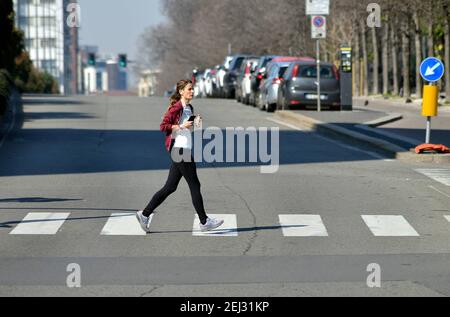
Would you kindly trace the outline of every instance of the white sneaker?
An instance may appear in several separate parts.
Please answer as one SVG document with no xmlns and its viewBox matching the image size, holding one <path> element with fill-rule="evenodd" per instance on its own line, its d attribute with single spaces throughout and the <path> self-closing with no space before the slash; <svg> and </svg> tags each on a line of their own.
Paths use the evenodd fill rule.
<svg viewBox="0 0 450 317">
<path fill-rule="evenodd" d="M 151 232 L 150 231 L 149 227 L 150 225 L 150 218 L 143 215 L 143 210 L 136 212 L 136 217 L 139 222 L 140 225 L 143 230 L 147 233 Z"/>
<path fill-rule="evenodd" d="M 202 232 L 212 231 L 213 230 L 218 228 L 224 224 L 224 221 L 222 220 L 212 219 L 208 218 L 206 224 L 204 225 L 200 224 L 200 228 Z"/>
</svg>

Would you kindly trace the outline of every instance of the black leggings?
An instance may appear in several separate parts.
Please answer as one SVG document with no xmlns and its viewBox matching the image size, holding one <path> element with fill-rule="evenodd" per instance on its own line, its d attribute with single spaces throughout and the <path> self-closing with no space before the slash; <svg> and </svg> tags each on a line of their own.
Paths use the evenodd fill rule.
<svg viewBox="0 0 450 317">
<path fill-rule="evenodd" d="M 198 178 L 196 165 L 192 155 L 191 157 L 191 162 L 186 162 L 182 161 L 178 163 L 172 160 L 172 164 L 166 184 L 160 191 L 156 193 L 149 204 L 144 211 L 144 216 L 148 217 L 172 194 L 176 191 L 183 176 L 185 178 L 189 186 L 193 203 L 199 217 L 201 223 L 205 224 L 208 218 L 205 211 L 201 191 L 201 185 Z"/>
</svg>

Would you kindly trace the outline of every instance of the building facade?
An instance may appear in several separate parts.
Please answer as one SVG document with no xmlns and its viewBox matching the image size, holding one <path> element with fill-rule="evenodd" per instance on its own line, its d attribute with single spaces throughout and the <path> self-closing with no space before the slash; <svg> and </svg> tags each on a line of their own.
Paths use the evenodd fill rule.
<svg viewBox="0 0 450 317">
<path fill-rule="evenodd" d="M 141 97 L 147 97 L 154 96 L 155 94 L 157 82 L 157 77 L 160 73 L 160 71 L 157 71 L 145 70 L 140 73 L 140 77 L 138 85 L 138 96 Z"/>
<path fill-rule="evenodd" d="M 78 49 L 78 27 L 71 27 L 68 22 L 69 15 L 73 12 L 69 10 L 69 5 L 78 2 L 75 0 L 13 0 L 16 17 L 16 26 L 24 32 L 26 50 L 28 51 L 35 67 L 52 75 L 58 81 L 61 94 L 71 95 L 79 93 L 79 69 L 78 64 L 79 60 Z"/>
</svg>

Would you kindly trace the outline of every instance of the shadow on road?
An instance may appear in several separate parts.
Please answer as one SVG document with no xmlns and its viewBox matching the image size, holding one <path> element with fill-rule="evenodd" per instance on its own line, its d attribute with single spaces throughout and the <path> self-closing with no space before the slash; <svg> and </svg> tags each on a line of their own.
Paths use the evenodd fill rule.
<svg viewBox="0 0 450 317">
<path fill-rule="evenodd" d="M 10 198 L 0 199 L 0 203 L 44 203 L 55 202 L 74 201 L 80 201 L 84 199 L 70 199 L 52 198 L 32 197 L 24 197 L 22 198 Z"/>
<path fill-rule="evenodd" d="M 37 120 L 52 119 L 94 119 L 98 118 L 98 117 L 81 113 L 69 112 L 42 112 L 38 113 L 26 113 L 24 117 L 24 122 L 29 122 Z"/>
<path fill-rule="evenodd" d="M 55 105 L 59 106 L 70 105 L 79 105 L 86 104 L 86 103 L 80 100 L 74 99 L 69 99 L 68 97 L 64 97 L 60 96 L 56 97 L 45 96 L 43 95 L 39 97 L 37 97 L 29 95 L 26 95 L 22 97 L 22 101 L 24 105 Z"/>
<path fill-rule="evenodd" d="M 3 146 L 0 153 L 0 176 L 50 175 L 63 174 L 78 174 L 135 171 L 167 170 L 171 164 L 170 157 L 164 146 L 164 135 L 159 131 L 117 130 L 63 129 L 21 129 L 11 134 L 8 141 Z M 361 151 L 353 151 L 322 140 L 314 137 L 314 132 L 280 130 L 279 151 L 280 165 L 330 163 L 360 161 L 372 161 L 377 159 Z M 210 168 L 257 167 L 271 163 L 263 163 L 259 154 L 257 163 L 226 163 L 222 162 L 206 163 L 198 163 L 198 168 Z M 249 161 L 249 145 L 243 150 L 238 148 L 236 140 L 233 148 L 227 149 L 234 151 L 234 161 L 237 161 L 237 152 L 244 150 L 247 162 Z M 270 134 L 268 140 L 268 151 L 262 151 L 271 154 Z M 226 160 L 227 150 L 225 146 L 223 154 L 219 156 Z M 205 139 L 203 149 L 211 141 Z M 222 130 L 224 136 L 226 131 Z"/>
</svg>

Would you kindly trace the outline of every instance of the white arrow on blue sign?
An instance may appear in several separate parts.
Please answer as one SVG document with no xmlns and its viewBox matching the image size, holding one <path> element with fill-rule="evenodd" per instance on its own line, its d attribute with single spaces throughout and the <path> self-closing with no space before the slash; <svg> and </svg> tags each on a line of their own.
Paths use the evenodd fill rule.
<svg viewBox="0 0 450 317">
<path fill-rule="evenodd" d="M 433 57 L 429 57 L 423 61 L 420 67 L 420 71 L 422 78 L 426 81 L 431 82 L 435 82 L 440 80 L 443 76 L 445 72 L 445 68 L 443 62 L 438 59 Z"/>
</svg>

